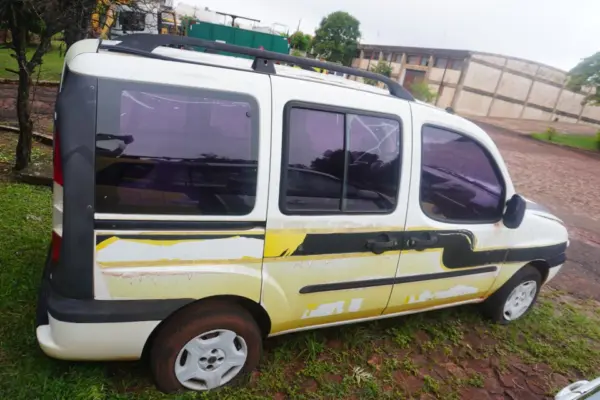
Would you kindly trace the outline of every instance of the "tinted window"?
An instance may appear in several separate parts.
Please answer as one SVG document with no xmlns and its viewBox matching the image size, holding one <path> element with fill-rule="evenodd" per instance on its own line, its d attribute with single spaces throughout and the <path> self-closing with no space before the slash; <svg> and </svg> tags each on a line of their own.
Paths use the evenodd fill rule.
<svg viewBox="0 0 600 400">
<path fill-rule="evenodd" d="M 197 92 L 176 90 L 163 87 L 140 90 L 124 90 L 112 81 L 99 87 L 99 116 L 96 146 L 96 212 L 112 213 L 185 214 L 212 215 L 245 215 L 253 209 L 255 201 L 257 173 L 257 132 L 256 109 L 252 100 L 235 100 L 227 96 L 209 92 L 205 95 Z"/>
<path fill-rule="evenodd" d="M 291 108 L 289 116 L 287 146 L 284 150 L 284 158 L 287 157 L 282 184 L 282 205 L 285 212 L 321 212 L 328 213 L 351 212 L 388 212 L 395 209 L 399 180 L 400 126 L 398 121 L 386 118 L 295 108 Z"/>
<path fill-rule="evenodd" d="M 445 68 L 447 67 L 448 59 L 444 58 L 439 58 L 439 57 L 435 59 L 435 65 L 433 65 L 437 68 Z"/>
<path fill-rule="evenodd" d="M 417 65 L 420 63 L 421 58 L 420 56 L 410 55 L 407 58 L 407 62 L 408 64 Z"/>
<path fill-rule="evenodd" d="M 421 189 L 421 204 L 424 212 L 435 219 L 464 221 L 469 222 L 485 222 L 498 220 L 501 216 L 503 209 L 504 186 L 495 166 L 494 162 L 481 145 L 465 136 L 439 128 L 428 126 L 424 126 L 423 132 L 422 168 Z"/>
</svg>

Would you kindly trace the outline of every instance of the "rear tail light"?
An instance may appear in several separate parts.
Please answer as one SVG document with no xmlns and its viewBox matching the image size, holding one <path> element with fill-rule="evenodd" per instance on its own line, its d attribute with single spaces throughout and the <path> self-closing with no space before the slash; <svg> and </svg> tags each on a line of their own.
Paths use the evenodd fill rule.
<svg viewBox="0 0 600 400">
<path fill-rule="evenodd" d="M 57 129 L 55 129 L 53 141 L 53 180 L 59 185 L 63 186 L 63 172 L 61 155 L 60 150 L 60 138 L 59 133 Z"/>
<path fill-rule="evenodd" d="M 60 256 L 60 251 L 62 239 L 60 235 L 53 231 L 52 233 L 51 248 L 51 261 L 56 264 L 59 260 Z"/>
</svg>

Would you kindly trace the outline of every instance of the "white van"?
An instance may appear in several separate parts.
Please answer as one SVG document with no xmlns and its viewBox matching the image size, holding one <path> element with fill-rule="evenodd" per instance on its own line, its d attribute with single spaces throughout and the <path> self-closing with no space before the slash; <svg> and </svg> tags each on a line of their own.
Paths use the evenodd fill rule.
<svg viewBox="0 0 600 400">
<path fill-rule="evenodd" d="M 487 316 L 502 324 L 522 317 L 534 304 L 541 286 L 554 277 L 564 262 L 569 238 L 564 224 L 545 209 L 517 195 L 506 166 L 495 144 L 482 129 L 460 117 L 417 101 L 395 81 L 373 73 L 286 55 L 183 37 L 160 35 L 129 35 L 116 42 L 83 40 L 68 50 L 56 111 L 53 238 L 40 293 L 37 326 L 37 341 L 48 356 L 70 360 L 125 360 L 147 355 L 159 390 L 211 390 L 244 376 L 259 364 L 263 338 L 304 330 L 391 317 L 464 304 L 480 303 Z M 278 64 L 274 61 L 331 70 L 385 82 L 388 91 L 343 78 Z M 252 56 L 254 60 L 183 50 L 166 46 L 193 46 Z"/>
</svg>

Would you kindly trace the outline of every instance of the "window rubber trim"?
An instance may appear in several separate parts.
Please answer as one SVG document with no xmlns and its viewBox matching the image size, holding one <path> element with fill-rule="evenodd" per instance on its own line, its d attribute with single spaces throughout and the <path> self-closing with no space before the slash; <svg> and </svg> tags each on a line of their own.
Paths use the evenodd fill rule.
<svg viewBox="0 0 600 400">
<path fill-rule="evenodd" d="M 117 220 L 113 219 L 109 220 L 96 219 L 94 225 L 94 230 L 127 230 L 150 231 L 154 230 L 167 231 L 184 231 L 207 230 L 249 230 L 257 228 L 266 228 L 266 221 L 186 221 L 164 220 Z"/>
<path fill-rule="evenodd" d="M 288 179 L 287 167 L 289 158 L 290 117 L 292 108 L 340 114 L 344 114 L 344 146 L 346 146 L 346 118 L 347 114 L 354 114 L 360 116 L 375 117 L 389 119 L 398 122 L 400 127 L 399 138 L 400 151 L 398 155 L 403 163 L 402 152 L 404 148 L 403 138 L 404 126 L 402 118 L 397 115 L 347 107 L 328 105 L 317 103 L 295 100 L 289 100 L 284 107 L 284 116 L 283 120 L 279 194 L 279 209 L 282 214 L 288 216 L 311 216 L 329 215 L 333 216 L 338 215 L 391 215 L 397 210 L 400 191 L 402 164 L 398 173 L 398 186 L 396 194 L 396 202 L 393 209 L 379 212 L 349 211 L 342 211 L 343 196 L 340 199 L 340 210 L 335 211 L 327 210 L 288 210 L 285 202 Z M 342 196 L 345 192 L 345 188 L 346 182 L 342 182 Z M 347 171 L 346 164 L 343 169 Z"/>
</svg>

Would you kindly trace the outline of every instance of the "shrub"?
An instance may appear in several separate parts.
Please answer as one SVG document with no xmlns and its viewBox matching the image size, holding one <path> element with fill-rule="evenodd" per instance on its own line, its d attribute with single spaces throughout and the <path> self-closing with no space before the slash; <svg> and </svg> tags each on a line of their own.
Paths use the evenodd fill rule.
<svg viewBox="0 0 600 400">
<path fill-rule="evenodd" d="M 416 99 L 425 102 L 432 103 L 436 97 L 436 93 L 431 91 L 428 84 L 423 81 L 418 82 L 414 82 L 408 89 L 413 95 Z"/>
<path fill-rule="evenodd" d="M 548 141 L 553 141 L 553 139 L 557 134 L 556 128 L 550 127 L 546 130 L 546 133 L 548 137 Z"/>
<path fill-rule="evenodd" d="M 390 64 L 383 60 L 379 60 L 375 67 L 371 68 L 371 71 L 385 76 L 390 78 L 392 71 L 392 69 Z M 363 82 L 374 86 L 378 85 L 379 81 L 371 79 L 365 78 Z"/>
<path fill-rule="evenodd" d="M 600 151 L 600 130 L 598 130 L 598 132 L 596 134 L 596 146 L 598 151 Z"/>
</svg>

